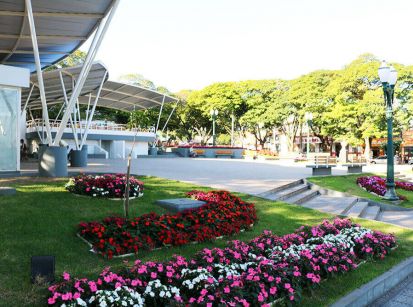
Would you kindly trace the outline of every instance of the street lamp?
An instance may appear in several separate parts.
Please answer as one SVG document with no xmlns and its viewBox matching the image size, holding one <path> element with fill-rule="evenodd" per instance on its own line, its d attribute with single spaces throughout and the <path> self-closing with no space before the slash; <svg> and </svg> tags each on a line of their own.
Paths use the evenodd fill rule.
<svg viewBox="0 0 413 307">
<path fill-rule="evenodd" d="M 213 146 L 217 145 L 216 144 L 216 139 L 215 122 L 218 114 L 218 110 L 214 109 L 210 109 L 212 110 L 210 112 L 213 124 Z"/>
<path fill-rule="evenodd" d="M 312 125 L 313 115 L 311 112 L 306 112 L 305 115 L 305 119 L 307 123 L 307 156 L 307 160 L 309 159 L 310 147 L 310 126 Z"/>
<path fill-rule="evenodd" d="M 387 141 L 387 171 L 386 188 L 386 192 L 384 196 L 385 199 L 394 201 L 399 199 L 396 194 L 395 190 L 394 175 L 394 159 L 393 136 L 393 113 L 392 106 L 394 98 L 394 91 L 395 85 L 397 81 L 397 72 L 393 66 L 389 66 L 385 61 L 383 61 L 378 71 L 378 74 L 383 87 L 384 99 L 386 107 L 387 133 L 388 134 Z"/>
</svg>

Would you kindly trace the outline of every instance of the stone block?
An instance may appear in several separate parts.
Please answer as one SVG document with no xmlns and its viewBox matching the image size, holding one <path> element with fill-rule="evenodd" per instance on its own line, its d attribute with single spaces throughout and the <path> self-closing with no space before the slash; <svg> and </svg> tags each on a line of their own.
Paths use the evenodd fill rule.
<svg viewBox="0 0 413 307">
<path fill-rule="evenodd" d="M 16 193 L 16 189 L 9 187 L 0 187 L 0 196 L 13 195 L 17 194 Z"/>
<path fill-rule="evenodd" d="M 206 202 L 192 199 L 190 198 L 179 198 L 177 199 L 173 199 L 157 200 L 156 204 L 170 211 L 175 212 L 181 212 L 185 210 L 190 209 L 198 208 L 205 204 L 206 204 Z"/>
</svg>

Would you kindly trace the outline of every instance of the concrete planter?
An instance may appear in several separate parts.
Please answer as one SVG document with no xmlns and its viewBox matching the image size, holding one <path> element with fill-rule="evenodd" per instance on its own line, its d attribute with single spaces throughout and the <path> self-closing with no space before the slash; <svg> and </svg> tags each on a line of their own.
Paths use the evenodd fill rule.
<svg viewBox="0 0 413 307">
<path fill-rule="evenodd" d="M 49 146 L 42 148 L 40 152 L 39 159 L 39 176 L 44 177 L 68 177 L 68 169 L 67 165 L 68 161 L 67 156 L 67 148 L 58 146 Z"/>
<path fill-rule="evenodd" d="M 231 151 L 232 155 L 230 157 L 234 159 L 242 159 L 243 155 L 244 149 L 240 148 L 224 147 L 199 147 L 193 146 L 193 150 L 199 151 L 203 151 L 203 155 L 198 153 L 198 157 L 199 156 L 207 158 L 216 158 L 217 156 L 217 151 L 227 151 Z M 185 157 L 189 157 L 190 155 L 190 148 L 184 147 L 180 147 L 176 148 L 172 148 L 172 152 L 177 152 L 180 156 Z"/>
<path fill-rule="evenodd" d="M 88 151 L 87 146 L 85 144 L 81 150 L 75 150 L 71 151 L 70 158 L 70 166 L 73 167 L 83 167 L 87 166 Z"/>
<path fill-rule="evenodd" d="M 149 154 L 152 156 L 157 156 L 158 154 L 158 148 L 156 147 L 150 147 Z"/>
</svg>

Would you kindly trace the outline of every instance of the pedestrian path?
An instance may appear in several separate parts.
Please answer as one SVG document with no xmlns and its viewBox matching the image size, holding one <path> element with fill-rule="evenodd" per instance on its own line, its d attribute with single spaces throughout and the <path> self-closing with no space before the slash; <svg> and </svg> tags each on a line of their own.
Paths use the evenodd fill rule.
<svg viewBox="0 0 413 307">
<path fill-rule="evenodd" d="M 343 193 L 321 189 L 316 188 L 303 179 L 292 181 L 257 195 L 263 198 L 276 201 L 282 201 L 293 204 L 336 215 L 361 218 L 372 220 L 381 221 L 409 228 L 413 228 L 413 210 L 399 211 L 394 211 L 384 210 L 378 205 L 367 200 L 358 198 L 354 196 L 348 196 Z"/>
<path fill-rule="evenodd" d="M 383 296 L 370 305 L 373 307 L 402 307 L 413 306 L 413 276 L 411 275 L 400 283 L 394 288 L 388 292 Z"/>
</svg>

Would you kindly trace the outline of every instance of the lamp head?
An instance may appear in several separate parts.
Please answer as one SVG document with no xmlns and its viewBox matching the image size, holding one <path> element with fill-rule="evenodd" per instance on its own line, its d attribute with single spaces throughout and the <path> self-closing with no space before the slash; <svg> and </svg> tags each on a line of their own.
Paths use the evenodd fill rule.
<svg viewBox="0 0 413 307">
<path fill-rule="evenodd" d="M 382 61 L 381 65 L 378 70 L 378 74 L 381 82 L 384 83 L 389 83 L 390 75 L 390 68 L 386 62 L 387 61 Z"/>
<path fill-rule="evenodd" d="M 388 81 L 390 85 L 395 85 L 397 81 L 397 72 L 395 68 L 391 65 L 389 68 L 389 81 Z"/>
</svg>

